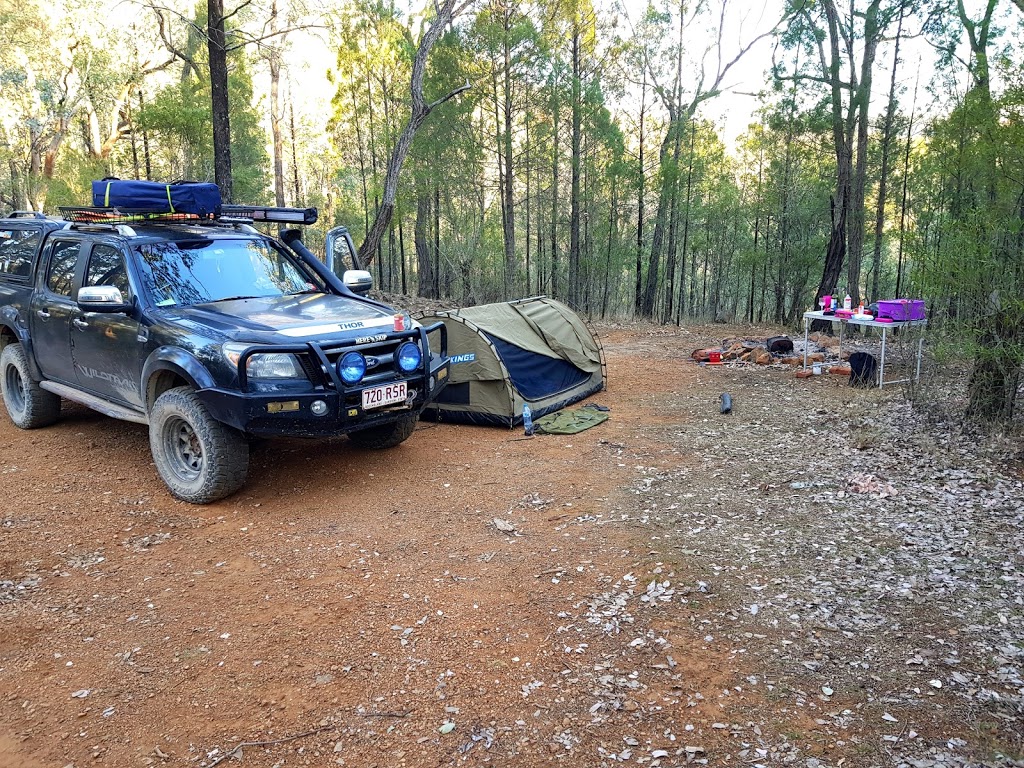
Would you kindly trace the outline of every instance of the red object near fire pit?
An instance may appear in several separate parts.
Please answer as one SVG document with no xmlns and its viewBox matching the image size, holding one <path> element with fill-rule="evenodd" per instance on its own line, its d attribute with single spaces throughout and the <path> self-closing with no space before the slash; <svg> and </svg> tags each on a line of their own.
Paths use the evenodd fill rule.
<svg viewBox="0 0 1024 768">
<path fill-rule="evenodd" d="M 713 365 L 720 365 L 722 364 L 720 351 L 711 351 L 709 354 L 708 364 Z"/>
</svg>

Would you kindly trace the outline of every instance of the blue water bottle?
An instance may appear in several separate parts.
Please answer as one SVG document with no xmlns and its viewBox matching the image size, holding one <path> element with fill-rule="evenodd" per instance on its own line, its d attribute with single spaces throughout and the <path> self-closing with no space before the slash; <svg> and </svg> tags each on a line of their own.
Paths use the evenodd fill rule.
<svg viewBox="0 0 1024 768">
<path fill-rule="evenodd" d="M 523 422 L 525 434 L 527 436 L 532 436 L 534 433 L 534 429 L 532 417 L 532 412 L 528 404 L 524 404 L 523 411 Z"/>
</svg>

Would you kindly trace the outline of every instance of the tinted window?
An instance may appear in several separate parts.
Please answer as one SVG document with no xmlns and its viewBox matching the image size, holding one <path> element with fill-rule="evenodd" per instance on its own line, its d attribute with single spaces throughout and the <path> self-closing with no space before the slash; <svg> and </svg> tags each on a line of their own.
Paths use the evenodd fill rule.
<svg viewBox="0 0 1024 768">
<path fill-rule="evenodd" d="M 31 273 L 31 266 L 41 235 L 38 230 L 14 229 L 0 229 L 0 274 L 24 277 L 29 277 Z"/>
<path fill-rule="evenodd" d="M 91 254 L 84 286 L 116 286 L 121 292 L 122 296 L 126 301 L 130 296 L 131 292 L 124 261 L 123 256 L 119 249 L 108 245 L 99 244 L 94 247 Z"/>
<path fill-rule="evenodd" d="M 235 298 L 270 297 L 322 290 L 315 280 L 280 250 L 265 240 L 208 240 L 161 242 L 136 246 L 139 257 L 136 261 L 142 283 L 156 306 L 190 305 Z"/>
<path fill-rule="evenodd" d="M 81 247 L 81 242 L 58 241 L 54 244 L 48 267 L 46 284 L 50 291 L 56 294 L 70 297 L 72 293 L 76 266 Z"/>
</svg>

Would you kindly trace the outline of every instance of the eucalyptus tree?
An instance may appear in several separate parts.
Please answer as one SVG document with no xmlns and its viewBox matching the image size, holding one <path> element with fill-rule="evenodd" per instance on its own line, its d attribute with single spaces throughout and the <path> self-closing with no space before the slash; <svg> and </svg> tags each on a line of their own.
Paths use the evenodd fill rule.
<svg viewBox="0 0 1024 768">
<path fill-rule="evenodd" d="M 541 76 L 542 44 L 540 33 L 531 16 L 529 6 L 518 0 L 488 0 L 476 15 L 469 30 L 469 43 L 484 70 L 481 80 L 486 80 L 490 104 L 486 111 L 493 119 L 494 153 L 501 207 L 502 240 L 504 255 L 504 280 L 506 292 L 511 292 L 515 284 L 518 261 L 516 250 L 516 180 L 523 168 L 516 160 L 521 144 L 518 140 L 528 128 L 527 121 L 534 88 Z"/>
<path fill-rule="evenodd" d="M 974 360 L 968 383 L 967 416 L 982 422 L 1007 422 L 1014 416 L 1024 368 L 1024 238 L 1024 137 L 1019 116 L 1024 108 L 1024 79 L 1021 75 L 1020 55 L 999 38 L 999 7 L 996 0 L 989 0 L 973 13 L 959 0 L 948 9 L 957 23 L 942 23 L 933 28 L 948 54 L 947 64 L 962 63 L 969 77 L 968 89 L 947 117 L 933 122 L 929 152 L 942 159 L 935 167 L 941 195 L 936 224 L 941 235 L 932 252 L 921 258 L 922 274 L 937 297 L 943 298 L 956 327 L 968 333 Z M 966 43 L 967 56 L 958 57 L 960 40 Z"/>
<path fill-rule="evenodd" d="M 131 100 L 148 77 L 170 66 L 172 59 L 153 43 L 154 31 L 128 23 L 104 23 L 112 9 L 107 3 L 73 3 L 56 7 L 29 0 L 20 4 L 4 0 L 0 6 L 0 24 L 5 34 L 0 50 L 0 81 L 3 85 L 4 107 L 0 116 L 0 142 L 10 177 L 2 198 L 14 207 L 42 210 L 59 170 L 59 162 L 66 146 L 73 145 L 88 173 L 101 175 L 117 143 L 131 131 Z M 67 180 L 74 185 L 81 183 L 77 177 Z M 75 197 L 63 202 L 79 202 Z"/>
<path fill-rule="evenodd" d="M 408 207 L 415 208 L 414 237 L 416 256 L 416 279 L 419 295 L 438 298 L 452 275 L 459 275 L 461 298 L 470 298 L 477 290 L 472 278 L 480 279 L 487 256 L 471 244 L 482 241 L 485 225 L 479 214 L 482 191 L 488 178 L 489 158 L 494 149 L 479 134 L 476 114 L 482 118 L 489 100 L 485 88 L 479 88 L 466 93 L 462 98 L 450 100 L 437 108 L 437 119 L 427 121 L 416 134 L 409 157 L 412 182 L 399 197 L 409 199 Z M 426 89 L 439 91 L 450 79 L 467 80 L 480 70 L 472 55 L 472 48 L 458 31 L 445 33 L 435 46 L 426 78 Z M 471 253 L 476 257 L 478 269 L 466 280 L 463 275 L 471 270 L 464 263 Z"/>
<path fill-rule="evenodd" d="M 331 140 L 340 153 L 341 173 L 347 173 L 346 168 L 358 168 L 363 217 L 363 237 L 370 231 L 371 218 L 379 211 L 383 169 L 394 144 L 395 120 L 402 108 L 400 91 L 410 78 L 412 49 L 411 32 L 395 5 L 354 1 L 344 5 L 332 27 L 333 36 L 338 42 L 335 67 L 329 75 L 335 89 L 332 105 L 332 114 L 327 127 Z"/>
<path fill-rule="evenodd" d="M 895 20 L 904 17 L 909 0 L 856 0 L 845 7 L 829 0 L 813 3 L 796 0 L 791 5 L 791 21 L 781 40 L 783 46 L 802 53 L 802 65 L 792 74 L 787 73 L 778 59 L 775 64 L 775 77 L 780 80 L 791 80 L 819 92 L 829 107 L 833 150 L 835 157 L 835 182 L 831 205 L 831 231 L 816 295 L 835 293 L 845 265 L 847 289 L 855 301 L 862 295 L 860 283 L 865 229 L 865 209 L 870 118 L 869 111 L 878 46 Z"/>
<path fill-rule="evenodd" d="M 153 92 L 148 101 L 136 114 L 136 125 L 149 136 L 151 165 L 154 175 L 160 178 L 208 179 L 214 175 L 215 151 L 210 127 L 212 115 L 211 85 L 202 56 L 204 48 L 200 44 L 189 64 L 183 64 L 180 78 Z M 237 161 L 233 175 L 233 187 L 239 198 L 248 202 L 265 202 L 269 180 L 266 140 L 257 110 L 253 108 L 253 85 L 248 63 L 242 51 L 233 54 L 228 84 L 230 100 L 233 104 L 230 139 L 232 154 Z M 129 175 L 124 167 L 128 159 L 121 157 L 120 166 L 114 164 L 108 169 L 116 175 Z"/>
<path fill-rule="evenodd" d="M 636 38 L 644 65 L 644 72 L 668 117 L 658 154 L 658 203 L 642 295 L 638 303 L 639 314 L 652 318 L 662 273 L 661 260 L 668 233 L 675 225 L 670 211 L 678 209 L 678 165 L 685 128 L 703 103 L 717 96 L 727 84 L 728 75 L 757 42 L 773 34 L 781 20 L 769 29 L 753 33 L 740 29 L 739 42 L 732 45 L 727 35 L 731 26 L 736 26 L 734 6 L 727 0 L 699 0 L 695 3 L 669 2 L 650 6 L 637 30 Z M 744 21 L 751 15 L 748 11 L 741 17 Z"/>
<path fill-rule="evenodd" d="M 471 87 L 468 83 L 451 88 L 445 93 L 429 101 L 424 91 L 424 81 L 429 55 L 434 45 L 449 24 L 469 6 L 469 0 L 444 0 L 433 7 L 434 14 L 417 42 L 412 62 L 409 91 L 410 97 L 409 112 L 404 125 L 394 144 L 388 161 L 384 179 L 381 204 L 364 241 L 359 248 L 360 259 L 367 264 L 371 262 L 390 223 L 394 210 L 400 172 L 416 133 L 433 110 Z"/>
<path fill-rule="evenodd" d="M 262 48 L 282 40 L 294 29 L 313 25 L 297 21 L 291 25 L 281 26 L 277 0 L 269 0 L 269 7 L 264 7 L 253 0 L 240 0 L 232 7 L 226 6 L 223 0 L 209 0 L 197 7 L 194 16 L 190 17 L 157 0 L 138 0 L 152 12 L 166 50 L 183 61 L 186 74 L 197 67 L 194 49 L 182 47 L 179 41 L 183 39 L 187 41 L 198 35 L 202 38 L 206 55 L 204 65 L 209 85 L 212 142 L 214 161 L 214 177 L 224 199 L 230 202 L 234 196 L 233 183 L 231 90 L 229 84 L 229 64 L 234 52 L 253 47 Z"/>
</svg>

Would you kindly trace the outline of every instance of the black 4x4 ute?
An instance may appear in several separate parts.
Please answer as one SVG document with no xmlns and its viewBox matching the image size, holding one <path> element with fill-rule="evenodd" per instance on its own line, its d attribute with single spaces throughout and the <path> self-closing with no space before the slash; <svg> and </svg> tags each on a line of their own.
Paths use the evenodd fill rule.
<svg viewBox="0 0 1024 768">
<path fill-rule="evenodd" d="M 440 328 L 441 350 L 430 350 L 426 333 L 439 329 L 419 327 L 409 316 L 365 297 L 373 279 L 359 267 L 350 239 L 331 233 L 332 263 L 336 245 L 347 246 L 354 268 L 338 276 L 304 247 L 295 229 L 283 232 L 283 242 L 259 232 L 250 224 L 255 221 L 313 223 L 316 209 L 280 209 L 226 206 L 218 219 L 157 220 L 107 209 L 65 209 L 66 222 L 26 213 L 0 219 L 0 377 L 5 407 L 15 425 L 28 430 L 57 421 L 64 397 L 111 416 L 148 425 L 152 453 L 158 473 L 176 498 L 204 504 L 226 497 L 245 484 L 249 459 L 248 436 L 325 437 L 346 434 L 359 445 L 375 448 L 393 447 L 410 436 L 419 413 L 447 382 L 446 336 Z"/>
</svg>

